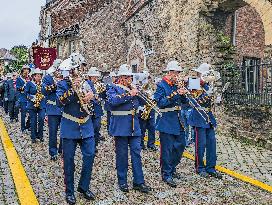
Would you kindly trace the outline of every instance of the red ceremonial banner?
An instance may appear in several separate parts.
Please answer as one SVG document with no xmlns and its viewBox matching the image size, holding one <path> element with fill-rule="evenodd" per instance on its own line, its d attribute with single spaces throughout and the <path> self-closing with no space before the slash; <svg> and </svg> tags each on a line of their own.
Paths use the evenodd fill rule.
<svg viewBox="0 0 272 205">
<path fill-rule="evenodd" d="M 33 49 L 33 53 L 34 63 L 36 67 L 42 70 L 47 70 L 53 63 L 57 56 L 57 52 L 55 48 L 50 48 L 34 47 Z"/>
</svg>

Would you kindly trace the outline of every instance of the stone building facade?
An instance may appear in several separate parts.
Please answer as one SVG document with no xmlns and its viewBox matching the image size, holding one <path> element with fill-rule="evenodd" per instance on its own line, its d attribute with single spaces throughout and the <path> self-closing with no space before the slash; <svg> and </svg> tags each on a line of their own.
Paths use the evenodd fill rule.
<svg viewBox="0 0 272 205">
<path fill-rule="evenodd" d="M 271 55 L 269 47 L 272 43 L 272 37 L 267 34 L 268 29 L 272 29 L 272 18 L 268 19 L 272 12 L 258 5 L 272 6 L 271 2 L 264 0 L 258 1 L 248 0 L 244 1 L 222 0 L 177 0 L 104 0 L 50 0 L 41 11 L 40 21 L 41 25 L 41 39 L 45 46 L 56 47 L 60 58 L 66 58 L 72 51 L 83 52 L 90 64 L 97 66 L 105 66 L 110 69 L 118 67 L 122 63 L 126 62 L 132 65 L 135 71 L 147 69 L 157 73 L 162 70 L 168 60 L 177 59 L 186 67 L 194 67 L 203 62 L 214 64 L 222 64 L 226 58 L 226 54 L 219 49 L 221 43 L 218 39 L 218 33 L 223 33 L 235 47 L 232 58 L 238 63 L 242 62 L 244 58 L 256 58 L 261 60 Z"/>
</svg>

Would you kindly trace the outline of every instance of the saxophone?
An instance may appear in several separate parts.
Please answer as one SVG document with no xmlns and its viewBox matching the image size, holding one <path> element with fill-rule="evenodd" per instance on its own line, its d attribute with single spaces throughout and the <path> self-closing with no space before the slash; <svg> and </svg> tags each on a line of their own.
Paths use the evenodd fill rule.
<svg viewBox="0 0 272 205">
<path fill-rule="evenodd" d="M 151 110 L 152 112 L 153 107 L 148 104 L 147 104 L 143 106 L 145 107 L 144 108 L 142 113 L 141 114 L 141 118 L 144 120 L 148 120 L 150 116 Z"/>
<path fill-rule="evenodd" d="M 154 107 L 151 105 L 155 105 L 155 102 L 152 103 L 154 104 L 146 103 L 144 106 L 143 110 L 141 114 L 141 118 L 144 120 L 148 120 L 150 116 L 150 114 L 152 110 Z M 149 84 L 145 84 L 142 88 L 143 90 L 147 91 L 149 86 L 147 85 Z M 151 95 L 145 92 L 146 97 L 152 102 L 152 100 L 150 96 Z M 153 92 L 153 88 L 152 88 L 148 91 Z"/>
<path fill-rule="evenodd" d="M 82 79 L 80 84 L 79 86 L 75 86 L 74 83 L 74 79 L 78 77 L 79 76 L 85 76 L 81 73 L 78 74 L 80 75 L 73 75 L 73 77 L 69 76 L 69 79 L 72 89 L 75 93 L 78 96 L 81 109 L 82 112 L 86 112 L 89 115 L 93 115 L 94 113 L 93 103 L 85 103 L 83 100 L 84 96 L 85 98 L 85 93 L 91 91 L 91 88 L 87 82 L 83 79 Z"/>
<path fill-rule="evenodd" d="M 106 85 L 104 83 L 97 81 L 98 82 L 94 83 L 94 87 L 96 91 L 97 94 L 100 94 L 104 92 L 105 90 L 106 92 Z"/>
<path fill-rule="evenodd" d="M 42 100 L 43 100 L 44 96 L 41 91 L 42 87 L 41 83 L 39 84 L 37 84 L 37 93 L 35 95 L 34 107 L 37 108 L 39 108 Z"/>
</svg>

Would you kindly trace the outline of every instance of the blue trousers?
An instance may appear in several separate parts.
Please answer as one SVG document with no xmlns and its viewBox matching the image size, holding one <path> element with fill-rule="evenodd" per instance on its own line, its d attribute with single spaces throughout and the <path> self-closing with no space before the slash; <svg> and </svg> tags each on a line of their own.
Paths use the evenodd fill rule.
<svg viewBox="0 0 272 205">
<path fill-rule="evenodd" d="M 140 125 L 142 133 L 141 142 L 141 146 L 145 145 L 144 144 L 144 139 L 146 131 L 147 129 L 148 131 L 148 139 L 147 146 L 150 147 L 154 146 L 155 140 L 155 117 L 153 118 L 152 116 L 152 118 L 145 120 L 144 120 L 140 118 Z"/>
<path fill-rule="evenodd" d="M 188 109 L 182 109 L 181 112 L 181 116 L 184 127 L 185 134 L 186 146 L 189 144 L 189 125 L 187 121 L 188 121 L 187 119 L 187 115 Z"/>
<path fill-rule="evenodd" d="M 6 114 L 8 114 L 8 101 L 5 101 L 4 99 L 3 105 L 5 113 Z"/>
<path fill-rule="evenodd" d="M 26 122 L 26 118 L 27 110 L 26 105 L 27 107 L 27 102 L 20 102 L 20 106 L 21 118 L 21 131 L 23 131 L 27 129 Z"/>
<path fill-rule="evenodd" d="M 78 186 L 79 187 L 85 191 L 89 189 L 90 182 L 91 180 L 91 176 L 93 165 L 95 153 L 95 141 L 93 137 L 89 138 L 77 139 L 71 139 L 63 138 L 63 149 L 64 171 L 65 178 L 66 194 L 70 195 L 74 193 L 74 175 L 75 169 L 74 158 L 77 145 L 78 144 L 80 145 L 81 151 L 83 157 L 82 158 L 83 161 L 82 166 L 81 175 Z"/>
<path fill-rule="evenodd" d="M 165 180 L 172 177 L 172 174 L 175 173 L 177 165 L 179 164 L 186 145 L 185 138 L 185 134 L 183 130 L 180 135 L 174 135 L 161 132 L 160 133 L 161 156 L 161 169 L 162 179 Z"/>
<path fill-rule="evenodd" d="M 96 146 L 97 146 L 100 140 L 100 135 L 101 137 L 100 133 L 101 125 L 101 117 L 94 117 L 92 118 L 94 129 L 95 145 Z"/>
<path fill-rule="evenodd" d="M 8 105 L 9 115 L 10 119 L 13 120 L 18 119 L 18 115 L 19 111 L 17 106 L 16 108 L 16 101 L 8 101 Z"/>
<path fill-rule="evenodd" d="M 116 163 L 116 167 L 117 171 L 118 183 L 119 185 L 126 184 L 127 184 L 128 161 L 128 146 L 130 147 L 130 151 L 132 167 L 133 177 L 133 183 L 136 184 L 140 184 L 144 183 L 144 179 L 142 167 L 141 156 L 141 136 L 117 136 L 119 137 L 115 137 L 115 141 Z"/>
<path fill-rule="evenodd" d="M 110 123 L 111 111 L 107 111 L 107 129 L 109 135 L 109 127 Z"/>
<path fill-rule="evenodd" d="M 49 152 L 50 156 L 54 156 L 58 154 L 59 153 L 57 152 L 62 153 L 62 139 L 60 139 L 59 149 L 57 146 L 57 134 L 60 124 L 62 116 L 60 115 L 48 115 L 48 119 L 49 137 Z"/>
<path fill-rule="evenodd" d="M 45 109 L 29 109 L 30 118 L 31 132 L 31 139 L 42 138 L 43 138 L 43 131 L 44 123 L 45 113 Z"/>
<path fill-rule="evenodd" d="M 214 172 L 215 172 L 216 160 L 217 159 L 216 152 L 216 141 L 214 128 L 202 128 L 196 127 L 195 129 L 196 133 L 195 152 L 195 162 L 196 172 L 199 173 L 205 171 L 209 173 Z M 205 167 L 203 160 L 205 151 L 206 149 L 206 165 Z"/>
</svg>

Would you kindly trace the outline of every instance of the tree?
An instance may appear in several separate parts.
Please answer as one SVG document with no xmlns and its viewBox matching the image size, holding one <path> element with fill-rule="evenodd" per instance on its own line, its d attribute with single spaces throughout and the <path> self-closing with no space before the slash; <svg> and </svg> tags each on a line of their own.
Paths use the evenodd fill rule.
<svg viewBox="0 0 272 205">
<path fill-rule="evenodd" d="M 14 68 L 14 71 L 16 71 L 22 68 L 22 66 L 28 63 L 29 57 L 28 49 L 27 47 L 23 45 L 18 45 L 20 46 L 14 46 L 10 51 L 11 54 L 15 57 L 16 57 L 17 60 L 12 62 L 9 66 Z"/>
</svg>

